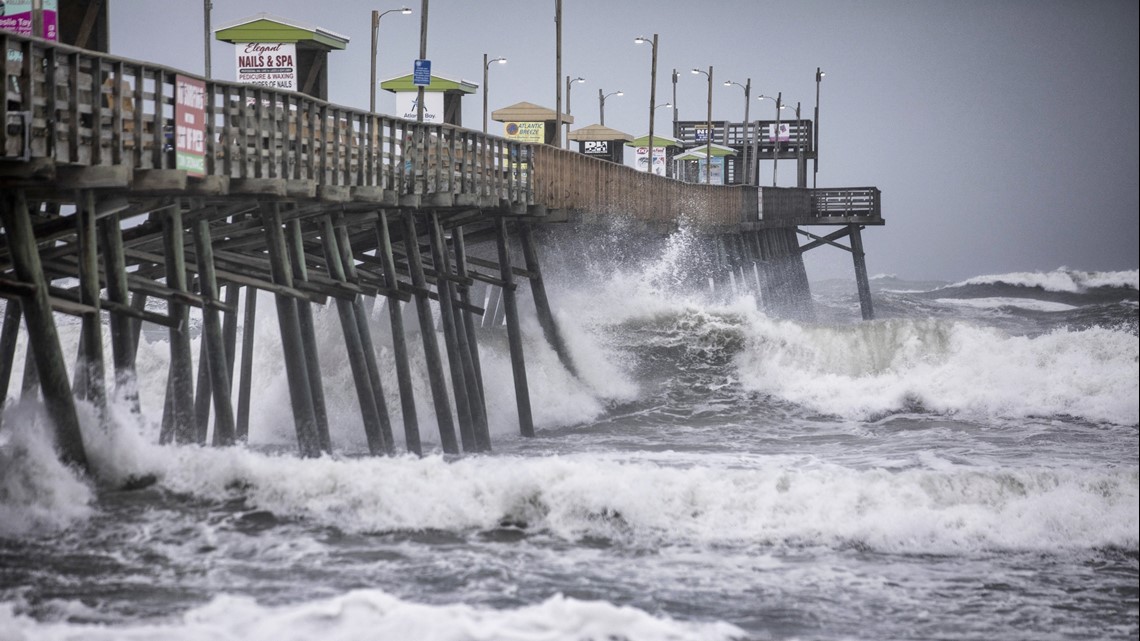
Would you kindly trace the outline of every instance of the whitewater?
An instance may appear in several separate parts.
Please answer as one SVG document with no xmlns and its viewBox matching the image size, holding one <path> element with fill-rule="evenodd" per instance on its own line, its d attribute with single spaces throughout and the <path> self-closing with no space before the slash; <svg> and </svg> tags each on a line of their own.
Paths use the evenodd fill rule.
<svg viewBox="0 0 1140 641">
<path fill-rule="evenodd" d="M 116 399 L 102 425 L 91 406 L 79 406 L 92 479 L 56 462 L 41 401 L 10 397 L 0 427 L 0 641 L 115 639 L 633 641 L 804 639 L 1135 639 L 1139 633 L 1140 359 L 1137 272 L 1050 271 L 980 276 L 955 283 L 917 283 L 895 276 L 872 279 L 877 320 L 862 323 L 852 282 L 814 282 L 815 319 L 788 320 L 765 312 L 746 280 L 693 287 L 694 245 L 682 231 L 658 248 L 634 257 L 604 250 L 585 264 L 552 251 L 546 275 L 552 303 L 579 373 L 564 369 L 533 318 L 524 318 L 525 348 L 537 437 L 519 437 L 506 341 L 500 328 L 484 328 L 479 343 L 494 451 L 485 455 L 443 456 L 439 451 L 422 352 L 415 363 L 417 407 L 427 455 L 369 458 L 334 310 L 316 314 L 335 453 L 316 459 L 298 458 L 274 317 L 263 312 L 255 338 L 256 387 L 248 445 L 229 448 L 157 445 L 168 348 L 161 332 L 145 332 L 138 359 L 141 414 Z M 385 309 L 372 314 L 381 367 L 392 362 Z M 401 425 L 394 372 L 384 371 L 393 425 Z M 65 353 L 74 353 L 78 328 L 64 324 Z"/>
</svg>

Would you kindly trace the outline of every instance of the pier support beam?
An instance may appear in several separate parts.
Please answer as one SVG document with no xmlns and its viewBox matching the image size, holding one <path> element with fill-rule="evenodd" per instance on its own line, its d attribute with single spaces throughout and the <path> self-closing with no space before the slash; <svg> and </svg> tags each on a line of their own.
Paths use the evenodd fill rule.
<svg viewBox="0 0 1140 641">
<path fill-rule="evenodd" d="M 385 440 L 377 398 L 374 388 L 379 388 L 380 380 L 374 380 L 365 361 L 367 357 L 374 357 L 370 346 L 364 347 L 352 302 L 338 297 L 335 301 L 344 339 L 349 363 L 354 382 L 369 450 L 373 456 L 389 451 L 390 446 Z M 347 279 L 341 260 L 341 254 L 331 220 L 327 215 L 322 221 L 321 239 L 330 278 L 345 284 Z M 386 405 L 383 410 L 386 416 Z"/>
<path fill-rule="evenodd" d="M 109 321 L 116 395 L 128 402 L 133 413 L 138 414 L 141 410 L 135 368 L 135 341 L 133 333 L 134 319 L 123 313 L 111 312 Z M 104 254 L 108 299 L 125 307 L 130 306 L 130 299 L 121 231 L 120 214 L 115 213 L 99 221 L 99 228 Z"/>
<path fill-rule="evenodd" d="M 446 248 L 436 212 L 432 212 L 429 221 L 429 237 L 432 259 L 436 275 L 436 282 L 440 311 L 440 318 L 444 337 L 459 423 L 460 438 L 464 451 L 476 451 L 475 426 L 476 421 L 470 398 L 467 377 L 470 360 L 468 347 L 464 338 L 460 337 L 457 327 L 454 305 L 453 285 L 451 281 L 446 254 Z"/>
<path fill-rule="evenodd" d="M 76 212 L 79 259 L 80 302 L 94 310 L 82 316 L 81 356 L 76 368 L 76 378 L 83 381 L 84 397 L 92 402 L 102 415 L 106 410 L 106 391 L 104 371 L 104 354 L 102 336 L 102 320 L 100 310 L 100 279 L 98 265 L 98 248 L 94 192 L 84 191 L 79 194 L 80 202 Z"/>
<path fill-rule="evenodd" d="M 167 302 L 169 317 L 177 322 L 169 328 L 170 359 L 166 401 L 160 440 L 164 443 L 174 442 L 183 443 L 195 442 L 193 374 L 187 308 L 185 304 L 174 298 Z M 167 287 L 183 294 L 188 293 L 184 254 L 184 230 L 180 202 L 163 217 L 164 244 Z"/>
<path fill-rule="evenodd" d="M 7 396 L 13 369 L 13 365 L 22 314 L 19 299 L 12 298 L 5 301 L 5 310 L 3 324 L 0 330 L 0 421 L 2 421 L 4 407 L 7 402 Z"/>
<path fill-rule="evenodd" d="M 873 320 L 874 316 L 871 294 L 866 267 L 865 256 L 861 238 L 861 226 L 856 224 L 848 225 L 856 281 L 860 304 L 861 312 L 863 320 Z"/>
<path fill-rule="evenodd" d="M 534 437 L 533 421 L 517 305 L 516 294 L 510 257 L 510 248 L 506 222 L 503 217 L 497 217 L 497 245 L 502 285 L 502 299 L 505 313 L 516 400 L 519 418 L 520 433 L 527 437 Z"/>
<path fill-rule="evenodd" d="M 223 329 L 218 309 L 220 299 L 214 267 L 213 251 L 208 217 L 202 216 L 195 222 L 194 233 L 196 260 L 199 273 L 200 291 L 205 303 L 203 310 L 203 334 L 201 339 L 206 346 L 206 361 L 213 400 L 215 423 L 213 441 L 214 446 L 234 445 L 235 439 L 235 430 L 230 392 L 229 368 Z"/>
<path fill-rule="evenodd" d="M 297 301 L 282 293 L 275 296 L 289 388 L 300 454 L 304 457 L 319 457 L 321 452 L 321 441 L 313 405 L 312 390 L 308 377 L 305 348 L 302 340 L 298 306 L 304 302 Z M 291 268 L 278 203 L 261 203 L 261 210 L 273 280 L 277 284 L 293 288 L 293 272 Z"/>
<path fill-rule="evenodd" d="M 530 274 L 530 283 L 536 309 L 537 316 L 547 342 L 552 346 L 562 364 L 573 376 L 577 377 L 577 371 L 564 340 L 557 326 L 552 313 L 545 287 L 532 230 L 530 225 L 525 223 L 518 223 L 517 228 L 523 252 L 526 269 Z"/>
<path fill-rule="evenodd" d="M 395 294 L 399 289 L 399 282 L 397 277 L 386 213 L 381 209 L 377 214 L 376 230 L 378 243 L 378 251 L 382 262 L 385 284 L 389 291 L 387 306 L 389 313 L 394 358 L 401 404 L 401 409 L 405 435 L 405 445 L 407 450 L 418 455 L 422 455 L 422 450 L 407 347 L 400 299 Z"/>
<path fill-rule="evenodd" d="M 15 189 L 0 194 L 0 219 L 3 223 L 13 269 L 20 280 L 33 288 L 31 294 L 22 297 L 21 304 L 29 337 L 29 347 L 34 346 L 33 354 L 48 413 L 55 427 L 56 445 L 63 461 L 87 471 L 88 463 L 58 335 L 54 321 L 47 285 L 37 247 L 29 210 L 23 190 Z"/>
<path fill-rule="evenodd" d="M 460 453 L 451 413 L 432 315 L 425 276 L 418 242 L 414 214 L 407 210 L 404 214 L 404 243 L 415 295 L 423 345 L 442 448 L 447 453 Z"/>
<path fill-rule="evenodd" d="M 331 441 L 329 430 L 327 409 L 324 396 L 323 383 L 315 335 L 315 323 L 312 311 L 312 305 L 309 301 L 296 300 L 296 305 L 300 322 L 301 336 L 305 351 L 309 383 L 312 389 L 311 393 L 321 447 L 324 452 L 331 452 Z M 291 252 L 291 260 L 294 282 L 308 280 L 307 267 L 300 221 L 292 218 L 287 225 L 288 246 Z"/>
<path fill-rule="evenodd" d="M 369 311 L 362 296 L 357 295 L 352 302 L 352 311 L 359 335 L 366 369 L 372 382 L 371 388 L 378 414 L 385 447 L 385 452 L 390 455 L 395 453 L 394 438 L 388 406 L 376 357 L 376 353 L 369 322 Z M 338 223 L 333 227 L 340 261 L 346 280 L 353 283 L 359 282 L 350 238 L 345 227 Z"/>
<path fill-rule="evenodd" d="M 254 344 L 256 329 L 256 313 L 258 290 L 251 286 L 245 286 L 245 306 L 243 320 L 242 354 L 239 374 L 237 415 L 235 425 L 235 438 L 246 443 L 248 439 Z"/>
<path fill-rule="evenodd" d="M 456 263 L 455 273 L 464 281 L 457 286 L 458 297 L 462 306 L 457 322 L 462 323 L 468 342 L 470 365 L 473 377 L 471 394 L 473 398 L 472 402 L 478 412 L 478 420 L 476 426 L 476 441 L 479 451 L 489 451 L 491 446 L 483 380 L 476 333 L 473 318 L 474 314 L 471 310 L 470 287 L 466 281 L 468 277 L 466 251 L 462 227 L 458 226 L 452 230 L 452 242 Z"/>
</svg>

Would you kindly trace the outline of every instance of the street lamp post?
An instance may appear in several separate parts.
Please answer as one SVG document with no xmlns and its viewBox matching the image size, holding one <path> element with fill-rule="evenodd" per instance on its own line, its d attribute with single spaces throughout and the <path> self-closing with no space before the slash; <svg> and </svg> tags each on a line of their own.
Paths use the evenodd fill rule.
<svg viewBox="0 0 1140 641">
<path fill-rule="evenodd" d="M 773 187 L 776 186 L 779 145 L 779 135 L 780 113 L 784 106 L 782 103 L 782 92 L 779 92 L 776 98 L 765 95 L 758 96 L 758 100 L 762 100 L 766 99 L 774 101 L 776 105 L 776 115 L 775 128 L 772 133 L 773 155 Z"/>
<path fill-rule="evenodd" d="M 713 73 L 713 67 L 710 65 L 707 72 L 694 68 L 692 74 L 703 74 L 707 76 L 708 84 L 706 144 L 706 184 L 711 184 L 711 171 L 712 157 L 711 152 L 712 124 L 711 118 L 712 110 L 712 95 Z"/>
<path fill-rule="evenodd" d="M 813 188 L 815 188 L 818 169 L 819 141 L 819 109 L 820 81 L 826 74 L 817 66 L 816 77 L 816 101 L 814 113 L 813 154 Z"/>
<path fill-rule="evenodd" d="M 651 69 L 651 86 L 649 108 L 649 163 L 647 168 L 649 173 L 654 173 L 655 147 L 654 133 L 655 97 L 657 63 L 658 41 L 658 34 L 654 33 L 652 38 Z M 635 39 L 635 43 L 640 44 L 651 42 L 644 37 L 639 36 Z"/>
<path fill-rule="evenodd" d="M 484 53 L 483 60 L 483 108 L 482 131 L 485 135 L 487 132 L 488 100 L 489 86 L 488 88 L 489 66 L 494 63 L 505 64 L 508 60 L 502 56 L 494 59 L 488 60 L 488 54 Z"/>
<path fill-rule="evenodd" d="M 603 90 L 599 88 L 599 124 L 603 126 L 605 125 L 604 116 L 604 112 L 605 100 L 609 97 L 614 95 L 621 96 L 625 95 L 621 90 L 607 94 L 603 94 Z"/>
<path fill-rule="evenodd" d="M 371 62 L 370 85 L 370 98 L 369 107 L 370 113 L 376 113 L 376 108 L 377 56 L 378 50 L 378 30 L 380 19 L 385 15 L 389 13 L 398 12 L 405 15 L 411 14 L 412 10 L 406 6 L 401 8 L 386 10 L 382 12 L 375 10 L 371 11 Z"/>
<path fill-rule="evenodd" d="M 748 148 L 749 119 L 750 97 L 750 79 L 749 77 L 744 85 L 734 81 L 726 80 L 723 85 L 728 86 L 734 85 L 743 88 L 745 99 L 745 109 L 744 113 L 742 150 L 746 157 L 745 178 L 742 184 L 751 184 L 753 173 L 752 166 L 753 158 Z M 727 144 L 728 133 L 727 123 L 725 136 Z"/>
<path fill-rule="evenodd" d="M 573 79 L 570 78 L 570 76 L 566 76 L 566 114 L 571 116 L 571 103 L 570 98 L 571 88 L 573 83 L 584 83 L 585 79 L 579 76 Z M 568 137 L 570 125 L 568 121 L 566 124 L 567 146 L 569 141 Z"/>
</svg>

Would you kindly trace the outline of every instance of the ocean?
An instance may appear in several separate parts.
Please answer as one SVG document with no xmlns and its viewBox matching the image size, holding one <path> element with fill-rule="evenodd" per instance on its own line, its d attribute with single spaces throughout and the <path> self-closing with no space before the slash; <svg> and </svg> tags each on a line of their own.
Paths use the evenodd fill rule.
<svg viewBox="0 0 1140 641">
<path fill-rule="evenodd" d="M 1140 392 L 1137 271 L 1101 273 L 1065 269 L 981 276 L 958 282 L 915 282 L 896 275 L 872 279 L 877 320 L 862 323 L 853 280 L 813 282 L 815 317 L 797 320 L 765 315 L 745 278 L 712 289 L 686 273 L 691 246 L 682 234 L 646 255 L 591 259 L 571 270 L 555 255 L 546 273 L 548 290 L 579 375 L 570 375 L 544 341 L 528 300 L 523 300 L 526 359 L 537 437 L 520 437 L 503 330 L 483 329 L 480 346 L 494 450 L 486 455 L 441 455 L 422 355 L 417 360 L 416 392 L 425 456 L 369 457 L 334 309 L 316 312 L 335 453 L 318 459 L 298 458 L 272 301 L 260 303 L 250 443 L 232 448 L 157 445 L 168 351 L 161 332 L 146 332 L 138 356 L 141 415 L 116 399 L 103 426 L 90 406 L 79 407 L 95 481 L 56 462 L 41 400 L 9 398 L 0 429 L 0 641 L 165 640 L 619 641 L 1133 639 L 1138 637 L 1138 447 Z M 372 317 L 395 432 L 402 433 L 385 311 L 376 306 Z M 78 328 L 60 319 L 66 354 L 74 354 Z M 24 351 L 19 347 L 12 389 L 18 391 Z M 134 490 L 129 480 L 147 475 L 157 482 Z"/>
</svg>

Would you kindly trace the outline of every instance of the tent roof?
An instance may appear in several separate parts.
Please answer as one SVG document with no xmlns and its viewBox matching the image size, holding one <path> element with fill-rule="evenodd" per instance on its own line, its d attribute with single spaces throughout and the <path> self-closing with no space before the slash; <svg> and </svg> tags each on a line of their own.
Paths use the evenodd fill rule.
<svg viewBox="0 0 1140 641">
<path fill-rule="evenodd" d="M 590 125 L 570 132 L 567 137 L 569 140 L 582 141 L 619 140 L 627 141 L 632 139 L 631 135 L 614 129 L 597 124 Z"/>
<path fill-rule="evenodd" d="M 556 111 L 528 102 L 522 102 L 496 110 L 491 113 L 491 119 L 500 122 L 538 122 L 555 121 L 557 117 Z M 563 123 L 573 124 L 574 120 L 570 114 L 562 114 Z"/>
<path fill-rule="evenodd" d="M 671 136 L 660 134 L 655 132 L 653 137 L 656 146 L 671 147 L 683 147 L 683 144 L 677 139 Z M 647 133 L 626 143 L 629 146 L 648 146 L 649 142 L 649 135 Z"/>
<path fill-rule="evenodd" d="M 698 160 L 706 158 L 706 145 L 700 145 L 686 150 L 685 152 L 674 157 L 674 160 Z M 738 153 L 735 149 L 714 143 L 708 146 L 711 146 L 711 155 L 715 157 L 720 157 L 734 155 Z"/>
<path fill-rule="evenodd" d="M 300 43 L 328 50 L 345 48 L 350 38 L 325 29 L 267 13 L 262 12 L 214 30 L 216 40 L 234 43 L 242 42 L 291 43 Z"/>
<path fill-rule="evenodd" d="M 457 80 L 434 74 L 430 77 L 430 84 L 424 87 L 425 91 L 434 92 L 460 93 L 467 94 L 473 93 L 480 87 L 476 84 L 466 80 Z M 413 83 L 413 74 L 408 74 L 388 79 L 380 83 L 380 88 L 395 93 L 416 91 L 419 87 Z"/>
</svg>

